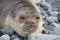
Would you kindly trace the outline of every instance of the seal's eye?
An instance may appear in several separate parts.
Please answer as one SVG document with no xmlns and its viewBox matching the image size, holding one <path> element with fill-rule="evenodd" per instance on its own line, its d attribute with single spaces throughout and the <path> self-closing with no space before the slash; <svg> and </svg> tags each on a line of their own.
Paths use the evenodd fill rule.
<svg viewBox="0 0 60 40">
<path fill-rule="evenodd" d="M 36 19 L 40 19 L 40 17 L 36 17 Z"/>
<path fill-rule="evenodd" d="M 20 19 L 23 19 L 21 20 L 27 19 L 25 17 L 21 16 Z"/>
</svg>

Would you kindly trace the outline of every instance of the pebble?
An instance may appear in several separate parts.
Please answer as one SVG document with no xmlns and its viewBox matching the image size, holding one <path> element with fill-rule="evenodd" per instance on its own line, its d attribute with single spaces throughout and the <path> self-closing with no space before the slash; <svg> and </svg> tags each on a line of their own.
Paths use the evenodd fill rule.
<svg viewBox="0 0 60 40">
<path fill-rule="evenodd" d="M 50 32 L 50 34 L 60 35 L 60 24 L 56 23 L 52 23 L 51 25 L 55 26 L 54 31 Z"/>
<path fill-rule="evenodd" d="M 11 38 L 11 40 L 20 40 L 20 38 L 16 35 L 12 35 Z"/>
<path fill-rule="evenodd" d="M 0 37 L 0 40 L 6 40 L 4 38 Z"/>
<path fill-rule="evenodd" d="M 1 36 L 1 37 L 6 40 L 10 40 L 10 36 L 6 34 L 4 35 Z"/>
<path fill-rule="evenodd" d="M 57 16 L 58 23 L 60 23 L 60 12 Z"/>
<path fill-rule="evenodd" d="M 39 34 L 33 34 L 29 35 L 28 40 L 60 40 L 60 36 L 58 35 L 51 35 L 45 34 L 41 34 L 37 33 Z"/>
<path fill-rule="evenodd" d="M 40 5 L 41 9 L 42 7 L 45 11 L 49 10 L 47 11 L 52 11 L 52 6 L 47 2 L 42 2 L 37 4 Z"/>
<path fill-rule="evenodd" d="M 53 22 L 57 22 L 57 17 L 51 16 L 50 17 L 46 17 L 46 21 Z"/>
<path fill-rule="evenodd" d="M 56 16 L 60 13 L 57 11 L 53 11 L 49 14 L 52 16 L 58 17 Z"/>
<path fill-rule="evenodd" d="M 14 31 L 13 29 L 9 27 L 6 27 L 0 30 L 5 34 L 7 34 L 12 35 Z"/>
<path fill-rule="evenodd" d="M 19 38 L 15 38 L 14 40 L 21 40 Z"/>
</svg>

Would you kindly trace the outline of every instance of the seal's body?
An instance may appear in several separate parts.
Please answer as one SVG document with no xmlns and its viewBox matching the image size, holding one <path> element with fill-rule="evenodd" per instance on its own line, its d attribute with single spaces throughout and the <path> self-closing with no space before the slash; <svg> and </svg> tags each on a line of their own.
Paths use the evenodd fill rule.
<svg viewBox="0 0 60 40">
<path fill-rule="evenodd" d="M 32 4 L 25 0 L 6 0 L 0 3 L 0 28 L 6 27 L 10 27 L 16 31 L 19 35 L 26 37 L 31 33 L 37 32 L 35 33 L 43 31 L 42 30 L 42 17 L 39 15 L 41 15 Z"/>
</svg>

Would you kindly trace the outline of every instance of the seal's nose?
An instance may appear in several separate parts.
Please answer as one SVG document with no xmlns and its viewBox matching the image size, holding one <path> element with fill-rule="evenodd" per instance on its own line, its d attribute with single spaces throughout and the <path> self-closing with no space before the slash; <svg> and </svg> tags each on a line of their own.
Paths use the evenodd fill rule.
<svg viewBox="0 0 60 40">
<path fill-rule="evenodd" d="M 36 23 L 35 20 L 27 19 L 25 23 L 30 26 L 27 27 L 32 28 L 36 27 Z"/>
<path fill-rule="evenodd" d="M 35 21 L 36 20 L 27 19 L 25 22 L 28 24 L 35 24 L 34 20 Z"/>
</svg>

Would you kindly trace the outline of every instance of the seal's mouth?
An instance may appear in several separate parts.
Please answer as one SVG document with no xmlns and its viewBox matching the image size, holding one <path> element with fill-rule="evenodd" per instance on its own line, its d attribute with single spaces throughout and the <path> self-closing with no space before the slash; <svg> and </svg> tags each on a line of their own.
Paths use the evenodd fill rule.
<svg viewBox="0 0 60 40">
<path fill-rule="evenodd" d="M 37 29 L 35 28 L 28 28 L 30 29 L 26 28 L 23 28 L 23 31 L 25 35 L 26 36 L 30 35 L 30 34 L 35 32 Z"/>
<path fill-rule="evenodd" d="M 36 31 L 37 30 L 37 26 L 31 25 L 29 26 L 25 26 L 23 27 L 23 31 L 26 32 L 32 33 Z"/>
</svg>

